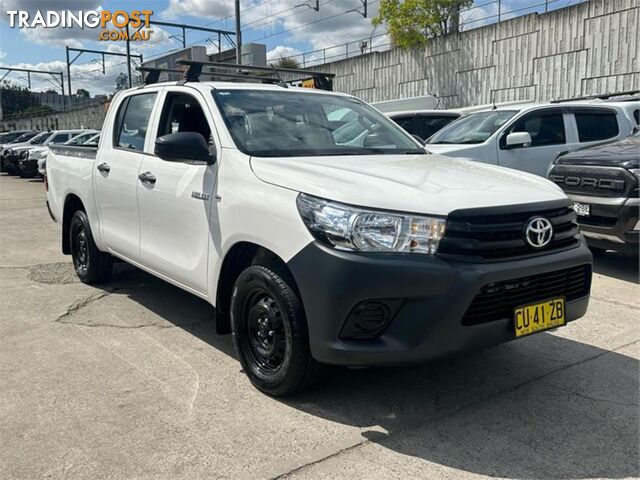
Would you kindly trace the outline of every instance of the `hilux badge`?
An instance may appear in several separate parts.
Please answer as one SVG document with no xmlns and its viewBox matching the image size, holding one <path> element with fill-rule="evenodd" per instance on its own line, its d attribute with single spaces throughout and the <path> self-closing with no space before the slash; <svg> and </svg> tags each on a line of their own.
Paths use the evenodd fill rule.
<svg viewBox="0 0 640 480">
<path fill-rule="evenodd" d="M 204 200 L 206 201 L 210 199 L 210 194 L 204 193 L 202 192 L 192 191 L 191 197 L 197 199 Z"/>
<path fill-rule="evenodd" d="M 535 248 L 541 248 L 549 244 L 553 236 L 553 228 L 551 223 L 547 218 L 541 217 L 534 217 L 528 221 L 524 234 L 526 240 L 529 245 Z"/>
</svg>

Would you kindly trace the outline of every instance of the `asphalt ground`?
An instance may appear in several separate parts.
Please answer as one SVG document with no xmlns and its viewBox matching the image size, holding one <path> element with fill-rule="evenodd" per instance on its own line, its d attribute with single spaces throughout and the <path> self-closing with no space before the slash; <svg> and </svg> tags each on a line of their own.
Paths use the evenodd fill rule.
<svg viewBox="0 0 640 480">
<path fill-rule="evenodd" d="M 637 260 L 610 252 L 596 260 L 591 302 L 587 316 L 565 328 L 430 364 L 407 368 L 355 370 L 332 368 L 316 386 L 293 398 L 278 401 L 254 390 L 239 367 L 230 336 L 216 336 L 212 308 L 205 302 L 125 264 L 118 264 L 112 282 L 97 289 L 77 282 L 69 258 L 61 254 L 59 229 L 46 214 L 43 182 L 4 176 L 0 176 L 0 479 L 70 478 L 75 479 L 346 478 L 408 479 L 503 477 L 571 479 L 637 477 L 640 473 L 639 417 L 640 295 Z"/>
</svg>

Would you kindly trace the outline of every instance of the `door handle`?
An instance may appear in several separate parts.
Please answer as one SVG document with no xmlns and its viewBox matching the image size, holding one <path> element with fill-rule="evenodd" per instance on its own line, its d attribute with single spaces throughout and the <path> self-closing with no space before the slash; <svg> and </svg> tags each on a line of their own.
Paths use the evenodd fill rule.
<svg viewBox="0 0 640 480">
<path fill-rule="evenodd" d="M 97 168 L 101 173 L 109 173 L 110 171 L 110 166 L 105 162 L 98 165 Z"/>
<path fill-rule="evenodd" d="M 138 176 L 139 180 L 146 184 L 155 185 L 156 181 L 156 178 L 151 172 L 147 171 L 142 173 Z"/>
</svg>

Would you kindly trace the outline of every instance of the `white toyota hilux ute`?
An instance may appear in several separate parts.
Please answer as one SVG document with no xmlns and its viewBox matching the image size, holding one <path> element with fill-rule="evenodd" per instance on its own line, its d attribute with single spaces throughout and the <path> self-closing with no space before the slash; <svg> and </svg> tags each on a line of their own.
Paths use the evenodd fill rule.
<svg viewBox="0 0 640 480">
<path fill-rule="evenodd" d="M 241 363 L 254 386 L 271 395 L 287 395 L 309 384 L 321 364 L 356 366 L 393 365 L 421 362 L 559 327 L 584 315 L 589 302 L 592 258 L 578 230 L 571 202 L 557 186 L 543 178 L 505 168 L 427 154 L 418 142 L 379 112 L 350 95 L 273 85 L 217 82 L 179 82 L 148 85 L 118 93 L 110 106 L 98 147 L 54 145 L 46 163 L 47 196 L 51 217 L 61 225 L 63 252 L 71 255 L 77 275 L 87 284 L 108 280 L 114 256 L 207 300 L 215 307 L 217 328 L 220 333 L 232 332 Z M 333 136 L 347 122 L 358 122 L 367 135 Z M 349 108 L 355 114 L 331 120 L 331 112 Z"/>
</svg>

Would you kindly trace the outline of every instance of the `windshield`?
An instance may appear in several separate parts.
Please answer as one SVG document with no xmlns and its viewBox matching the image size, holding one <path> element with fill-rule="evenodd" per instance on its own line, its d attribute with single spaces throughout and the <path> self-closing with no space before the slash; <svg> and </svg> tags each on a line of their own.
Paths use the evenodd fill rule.
<svg viewBox="0 0 640 480">
<path fill-rule="evenodd" d="M 23 134 L 19 136 L 12 142 L 10 143 L 21 143 L 26 142 L 40 133 L 36 132 L 29 132 Z"/>
<path fill-rule="evenodd" d="M 451 123 L 431 137 L 428 142 L 430 144 L 476 144 L 485 142 L 494 133 L 508 120 L 518 112 L 514 111 L 495 111 L 482 112 L 471 114 L 463 117 Z"/>
<path fill-rule="evenodd" d="M 229 89 L 225 90 L 214 90 L 213 94 L 236 145 L 240 150 L 249 155 L 268 157 L 384 154 L 425 153 L 412 138 L 389 120 L 362 102 L 349 97 L 287 90 L 276 91 Z"/>
<path fill-rule="evenodd" d="M 8 143 L 12 142 L 24 134 L 25 133 L 17 132 L 10 132 L 0 135 L 0 143 Z"/>
<path fill-rule="evenodd" d="M 51 132 L 43 132 L 33 137 L 29 142 L 29 144 L 33 145 L 37 145 L 44 144 L 44 143 L 51 134 Z"/>
<path fill-rule="evenodd" d="M 90 132 L 82 133 L 74 137 L 65 143 L 68 145 L 81 145 L 85 143 L 94 136 L 96 135 L 96 134 L 95 130 L 94 132 Z"/>
</svg>

